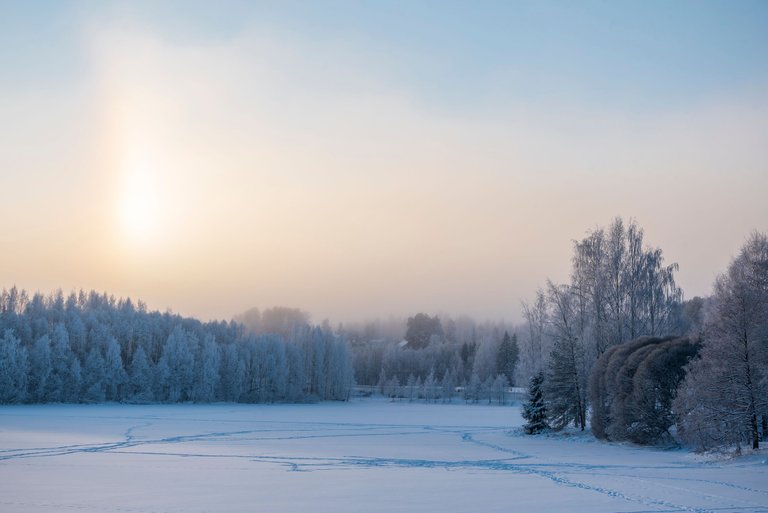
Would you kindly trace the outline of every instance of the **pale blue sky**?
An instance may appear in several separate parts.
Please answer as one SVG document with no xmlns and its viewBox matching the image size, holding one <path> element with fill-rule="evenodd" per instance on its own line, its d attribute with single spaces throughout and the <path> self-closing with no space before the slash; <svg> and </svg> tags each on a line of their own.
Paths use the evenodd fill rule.
<svg viewBox="0 0 768 513">
<path fill-rule="evenodd" d="M 419 100 L 445 110 L 483 108 L 486 95 L 501 91 L 525 101 L 610 105 L 622 109 L 663 109 L 765 85 L 768 80 L 768 3 L 761 1 L 556 1 L 337 1 L 225 2 L 195 1 L 71 2 L 60 0 L 27 2 L 3 0 L 0 4 L 0 57 L 4 87 L 42 88 L 78 80 L 88 71 L 87 55 L 83 55 L 81 32 L 87 22 L 135 25 L 175 44 L 195 46 L 236 37 L 245 31 L 278 32 L 305 42 L 335 40 L 369 55 L 375 68 L 377 56 L 396 63 L 387 78 Z"/>
<path fill-rule="evenodd" d="M 252 306 L 291 305 L 334 320 L 443 311 L 495 318 L 519 319 L 519 303 L 547 279 L 567 280 L 571 240 L 618 215 L 637 218 L 649 241 L 680 265 L 679 280 L 688 296 L 704 294 L 752 229 L 768 230 L 768 1 L 453 2 L 449 1 L 239 1 L 0 1 L 0 248 L 4 253 L 0 285 L 42 289 L 86 287 L 144 299 L 152 306 L 206 317 L 225 317 Z"/>
</svg>

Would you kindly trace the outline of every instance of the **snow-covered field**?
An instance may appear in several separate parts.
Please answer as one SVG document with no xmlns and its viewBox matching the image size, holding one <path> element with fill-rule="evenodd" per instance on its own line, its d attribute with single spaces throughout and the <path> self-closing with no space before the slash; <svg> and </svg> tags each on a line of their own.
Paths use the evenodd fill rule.
<svg viewBox="0 0 768 513">
<path fill-rule="evenodd" d="M 765 454 L 724 462 L 708 462 L 683 451 L 667 451 L 599 443 L 588 437 L 525 437 L 512 428 L 521 424 L 517 407 L 412 404 L 364 400 L 310 405 L 93 405 L 5 406 L 0 409 L 0 511 L 4 513 L 88 511 L 101 512 L 310 512 L 314 513 L 431 512 L 642 512 L 661 511 L 768 512 L 768 465 Z"/>
</svg>

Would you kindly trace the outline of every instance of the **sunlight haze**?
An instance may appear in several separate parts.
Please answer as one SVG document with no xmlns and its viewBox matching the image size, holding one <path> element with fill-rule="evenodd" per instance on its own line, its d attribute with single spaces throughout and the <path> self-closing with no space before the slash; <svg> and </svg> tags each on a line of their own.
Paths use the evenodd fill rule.
<svg viewBox="0 0 768 513">
<path fill-rule="evenodd" d="M 310 312 L 313 320 L 347 321 L 420 312 L 466 314 L 482 319 L 520 320 L 520 303 L 547 280 L 567 281 L 573 240 L 619 216 L 636 219 L 649 244 L 663 248 L 666 263 L 679 262 L 678 282 L 687 297 L 710 294 L 712 283 L 753 230 L 768 231 L 768 58 L 768 5 L 764 2 L 214 2 L 0 2 L 0 287 L 16 286 L 32 291 L 94 289 L 145 301 L 150 307 L 208 319 L 227 319 L 251 307 L 294 306 Z"/>
</svg>

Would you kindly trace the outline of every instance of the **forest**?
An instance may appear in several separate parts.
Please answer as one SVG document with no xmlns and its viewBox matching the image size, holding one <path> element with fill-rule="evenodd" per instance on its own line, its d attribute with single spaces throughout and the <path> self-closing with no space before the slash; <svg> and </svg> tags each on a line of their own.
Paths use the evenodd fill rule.
<svg viewBox="0 0 768 513">
<path fill-rule="evenodd" d="M 0 295 L 0 403 L 95 402 L 111 401 L 130 402 L 205 402 L 222 401 L 256 403 L 281 401 L 294 402 L 347 399 L 353 379 L 350 350 L 347 341 L 325 329 L 306 324 L 285 326 L 282 308 L 263 312 L 276 328 L 274 333 L 254 333 L 238 322 L 202 322 L 173 314 L 147 311 L 146 305 L 93 292 L 65 295 L 60 292 L 47 296 L 38 293 L 30 297 L 26 292 L 11 288 Z"/>
<path fill-rule="evenodd" d="M 665 263 L 662 250 L 646 244 L 642 227 L 616 217 L 608 227 L 590 230 L 583 239 L 574 241 L 569 283 L 559 284 L 547 280 L 531 299 L 522 302 L 523 323 L 477 322 L 468 317 L 417 313 L 405 320 L 396 318 L 332 327 L 327 321 L 313 327 L 308 313 L 292 308 L 251 309 L 228 322 L 202 322 L 167 312 L 148 311 L 145 304 L 94 292 L 30 294 L 14 287 L 0 292 L 0 403 L 101 402 L 297 402 L 348 399 L 354 382 L 396 400 L 447 402 L 455 400 L 506 404 L 510 386 L 529 387 L 529 400 L 522 410 L 530 433 L 573 426 L 603 439 L 648 444 L 684 443 L 698 450 L 757 447 L 768 437 L 768 236 L 753 232 L 725 272 L 717 278 L 711 297 L 685 299 L 674 278 L 679 265 Z"/>
</svg>

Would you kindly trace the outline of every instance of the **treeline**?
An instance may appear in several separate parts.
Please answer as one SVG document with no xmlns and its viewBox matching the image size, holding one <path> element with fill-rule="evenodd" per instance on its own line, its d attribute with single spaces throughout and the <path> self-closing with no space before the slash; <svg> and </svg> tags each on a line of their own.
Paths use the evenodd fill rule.
<svg viewBox="0 0 768 513">
<path fill-rule="evenodd" d="M 146 305 L 94 292 L 64 295 L 60 292 L 47 296 L 38 293 L 31 297 L 24 291 L 14 288 L 0 292 L 0 403 L 83 402 L 121 401 L 130 402 L 210 402 L 214 401 L 255 402 L 334 400 L 347 400 L 353 380 L 351 353 L 347 341 L 329 330 L 295 323 L 290 334 L 253 334 L 238 322 L 202 322 L 172 314 L 146 310 Z"/>
<path fill-rule="evenodd" d="M 701 449 L 748 444 L 755 448 L 768 436 L 768 238 L 763 234 L 753 234 L 725 274 L 718 278 L 712 298 L 685 300 L 673 277 L 678 265 L 664 265 L 661 249 L 644 246 L 642 228 L 617 218 L 607 229 L 598 228 L 574 244 L 570 283 L 558 285 L 548 282 L 531 303 L 523 303 L 527 329 L 521 343 L 521 360 L 518 372 L 536 386 L 530 397 L 540 397 L 540 404 L 528 404 L 526 411 L 537 412 L 536 428 L 529 422 L 528 431 L 540 429 L 543 423 L 557 429 L 572 424 L 584 430 L 588 422 L 597 438 L 648 443 L 676 439 Z"/>
<path fill-rule="evenodd" d="M 503 323 L 478 323 L 467 317 L 458 318 L 431 316 L 420 312 L 406 320 L 400 320 L 396 326 L 392 320 L 382 325 L 379 321 L 357 326 L 340 327 L 351 342 L 357 384 L 375 386 L 387 397 L 447 401 L 459 395 L 468 402 L 497 401 L 516 380 L 515 374 L 519 357 L 518 339 L 513 326 Z"/>
</svg>

